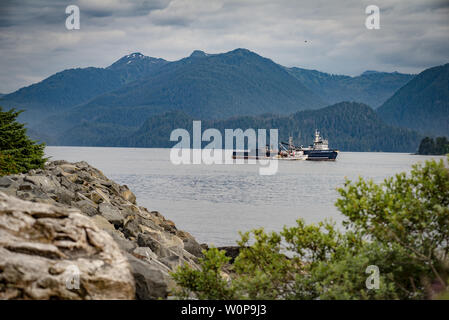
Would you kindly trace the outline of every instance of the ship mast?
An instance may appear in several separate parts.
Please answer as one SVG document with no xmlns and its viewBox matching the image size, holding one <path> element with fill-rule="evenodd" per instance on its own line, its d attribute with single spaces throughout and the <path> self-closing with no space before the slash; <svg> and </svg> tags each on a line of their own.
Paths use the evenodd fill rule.
<svg viewBox="0 0 449 320">
<path fill-rule="evenodd" d="M 315 144 L 320 142 L 321 139 L 320 134 L 320 133 L 316 128 L 315 133 L 315 138 L 314 142 Z"/>
</svg>

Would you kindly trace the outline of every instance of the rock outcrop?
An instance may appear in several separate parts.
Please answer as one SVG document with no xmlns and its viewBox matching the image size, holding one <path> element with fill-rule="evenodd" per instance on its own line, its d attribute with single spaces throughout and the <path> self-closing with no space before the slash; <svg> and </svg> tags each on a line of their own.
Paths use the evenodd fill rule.
<svg viewBox="0 0 449 320">
<path fill-rule="evenodd" d="M 23 201 L 19 199 L 0 192 L 0 299 L 130 299 L 134 298 L 135 288 L 134 281 L 128 261 L 110 235 L 100 229 L 77 209 L 70 209 L 60 206 Z"/>
<path fill-rule="evenodd" d="M 237 246 L 222 246 L 224 247 L 220 247 L 216 248 L 219 250 L 223 250 L 225 251 L 225 255 L 230 258 L 230 259 L 229 263 L 233 263 L 240 253 L 241 249 L 241 247 Z"/>
<path fill-rule="evenodd" d="M 24 200 L 79 209 L 86 216 L 99 228 L 108 233 L 122 250 L 131 266 L 136 286 L 136 299 L 147 299 L 166 298 L 174 285 L 168 273 L 175 270 L 180 265 L 186 263 L 194 268 L 198 268 L 196 262 L 201 253 L 202 248 L 190 234 L 177 229 L 173 222 L 166 219 L 157 211 L 150 211 L 136 203 L 136 198 L 126 185 L 120 185 L 109 179 L 99 170 L 92 167 L 85 162 L 70 163 L 65 161 L 54 161 L 46 164 L 45 170 L 33 170 L 26 174 L 13 175 L 0 177 L 0 191 Z"/>
</svg>

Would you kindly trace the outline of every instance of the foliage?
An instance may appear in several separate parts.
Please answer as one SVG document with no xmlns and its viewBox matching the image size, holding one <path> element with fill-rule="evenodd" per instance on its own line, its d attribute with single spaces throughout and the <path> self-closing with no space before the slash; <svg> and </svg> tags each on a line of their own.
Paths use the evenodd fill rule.
<svg viewBox="0 0 449 320">
<path fill-rule="evenodd" d="M 19 171 L 11 155 L 4 155 L 0 150 L 0 176 L 6 175 L 9 174 L 18 173 Z"/>
<path fill-rule="evenodd" d="M 241 249 L 239 254 L 234 263 L 234 272 L 239 275 L 233 282 L 238 298 L 261 299 L 272 299 L 285 296 L 290 290 L 296 260 L 290 260 L 283 254 L 281 245 L 282 237 L 275 233 L 267 234 L 262 229 L 258 229 L 251 232 L 247 232 L 241 235 L 241 239 L 238 243 Z M 255 241 L 253 245 L 249 246 L 249 241 L 253 236 Z"/>
<path fill-rule="evenodd" d="M 192 270 L 187 265 L 180 267 L 180 272 L 172 274 L 174 279 L 181 287 L 181 291 L 177 292 L 178 296 L 185 298 L 189 297 L 189 290 L 195 291 L 196 296 L 200 299 L 232 299 L 234 296 L 232 289 L 228 287 L 226 280 L 222 276 L 222 269 L 225 264 L 229 262 L 230 258 L 226 257 L 224 251 L 220 251 L 216 248 L 212 248 L 207 251 L 203 250 L 204 257 L 199 259 L 199 264 L 202 268 L 199 270 Z M 190 288 L 187 290 L 184 288 Z"/>
<path fill-rule="evenodd" d="M 187 297 L 187 293 L 202 299 L 410 299 L 433 298 L 446 289 L 449 272 L 448 260 L 449 240 L 449 169 L 444 162 L 431 161 L 415 165 L 409 175 L 401 173 L 378 184 L 361 179 L 356 182 L 347 181 L 339 191 L 341 196 L 335 204 L 345 217 L 343 224 L 346 230 L 340 230 L 331 222 L 325 221 L 315 225 L 307 225 L 300 218 L 295 226 L 284 229 L 280 232 L 266 233 L 262 228 L 242 234 L 239 242 L 240 252 L 233 265 L 228 265 L 224 253 L 214 249 L 205 252 L 205 257 L 200 261 L 201 271 L 191 269 L 186 265 L 172 275 Z M 377 266 L 379 270 L 379 289 L 368 288 L 366 282 L 369 275 L 366 271 L 368 266 Z M 230 280 L 217 279 L 224 270 L 230 270 Z M 226 295 L 217 296 L 216 292 L 226 292 Z"/>
<path fill-rule="evenodd" d="M 414 166 L 409 177 L 404 173 L 398 174 L 393 178 L 386 179 L 383 184 L 377 185 L 370 181 L 366 182 L 361 179 L 355 184 L 346 183 L 345 188 L 340 190 L 342 198 L 337 201 L 337 207 L 348 219 L 343 223 L 373 240 L 386 246 L 393 243 L 399 245 L 410 260 L 422 268 L 422 273 L 409 275 L 415 284 L 426 278 L 431 282 L 439 282 L 441 286 L 446 287 L 446 262 L 449 246 L 449 172 L 443 161 L 437 162 L 433 160 L 428 162 L 423 166 L 419 164 Z"/>
<path fill-rule="evenodd" d="M 425 155 L 441 155 L 448 154 L 449 152 L 449 142 L 446 137 L 437 137 L 435 141 L 434 139 L 427 137 L 425 137 L 421 142 L 418 150 L 418 154 Z"/>
<path fill-rule="evenodd" d="M 37 144 L 26 136 L 26 129 L 23 124 L 17 122 L 16 119 L 21 112 L 13 109 L 4 112 L 0 106 L 0 175 L 12 174 L 16 173 L 25 172 L 32 169 L 42 168 L 46 160 L 44 157 L 44 144 Z"/>
</svg>

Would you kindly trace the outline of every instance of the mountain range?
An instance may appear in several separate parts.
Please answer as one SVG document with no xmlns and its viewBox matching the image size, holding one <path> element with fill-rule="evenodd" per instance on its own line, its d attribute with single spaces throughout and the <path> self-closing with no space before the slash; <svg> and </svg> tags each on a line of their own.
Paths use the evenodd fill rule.
<svg viewBox="0 0 449 320">
<path fill-rule="evenodd" d="M 218 54 L 208 54 L 202 51 L 195 51 L 188 57 L 175 61 L 149 57 L 136 53 L 126 55 L 106 68 L 81 68 L 64 70 L 49 77 L 40 82 L 0 97 L 0 106 L 26 110 L 19 119 L 26 122 L 31 136 L 52 145 L 169 146 L 169 136 L 166 131 L 179 121 L 183 123 L 188 119 L 200 119 L 216 126 L 246 124 L 262 125 L 277 124 L 283 134 L 300 134 L 304 139 L 312 135 L 314 127 L 318 128 L 343 150 L 364 151 L 373 150 L 396 151 L 415 151 L 421 135 L 435 132 L 427 130 L 432 120 L 437 118 L 439 134 L 449 135 L 447 110 L 448 86 L 447 65 L 429 69 L 416 76 L 408 74 L 367 71 L 358 76 L 334 75 L 314 70 L 285 67 L 246 49 L 237 49 L 229 52 Z M 423 113 L 428 116 L 424 125 L 418 120 Z M 346 103 L 344 109 L 338 102 L 353 101 L 358 103 Z M 389 136 L 397 138 L 398 144 L 384 137 Z M 414 97 L 409 104 L 404 103 L 408 96 Z M 384 146 L 384 141 L 389 141 L 393 147 Z M 420 131 L 415 134 L 406 128 Z M 367 126 L 367 130 L 361 130 L 363 125 Z M 141 140 L 144 135 L 148 141 Z"/>
<path fill-rule="evenodd" d="M 381 106 L 396 90 L 400 88 L 412 79 L 414 75 L 395 72 L 390 73 L 373 71 L 364 71 L 361 75 L 353 77 L 342 75 L 334 75 L 314 70 L 310 70 L 294 67 L 287 70 L 297 78 L 309 89 L 317 94 L 329 104 L 345 101 L 357 101 L 369 105 L 374 108 Z"/>
<path fill-rule="evenodd" d="M 134 53 L 123 57 L 107 68 L 94 68 L 94 67 L 70 69 L 59 72 L 47 78 L 40 82 L 20 89 L 10 94 L 2 96 L 0 102 L 4 107 L 13 107 L 26 110 L 22 115 L 21 119 L 28 122 L 32 126 L 50 115 L 64 112 L 75 106 L 84 104 L 92 99 L 105 93 L 113 91 L 120 88 L 125 85 L 134 81 L 140 79 L 154 71 L 168 62 L 162 59 L 158 59 L 144 56 L 139 53 Z"/>
</svg>

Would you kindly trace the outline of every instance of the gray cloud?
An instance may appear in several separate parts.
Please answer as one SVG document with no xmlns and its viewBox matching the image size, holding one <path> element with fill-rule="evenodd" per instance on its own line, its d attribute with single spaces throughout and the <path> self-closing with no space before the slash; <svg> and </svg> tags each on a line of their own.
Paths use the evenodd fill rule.
<svg viewBox="0 0 449 320">
<path fill-rule="evenodd" d="M 148 15 L 151 11 L 166 8 L 169 4 L 171 0 L 137 0 L 133 1 L 125 0 L 98 0 L 94 1 L 90 0 L 78 0 L 72 4 L 77 4 L 86 16 L 99 17 L 123 16 L 127 17 L 140 16 Z"/>
<path fill-rule="evenodd" d="M 328 72 L 355 75 L 368 69 L 417 73 L 428 67 L 449 62 L 449 0 L 382 0 L 377 3 L 381 10 L 381 30 L 368 30 L 364 27 L 366 6 L 374 3 L 370 0 L 315 1 L 285 0 L 76 0 L 3 0 L 0 5 L 0 92 L 10 92 L 67 68 L 93 66 L 105 67 L 124 55 L 138 51 L 148 55 L 173 60 L 188 56 L 195 48 L 212 53 L 224 52 L 240 47 L 248 48 L 283 65 L 310 68 Z M 69 31 L 65 29 L 65 7 L 71 4 L 79 5 L 81 13 L 81 30 Z"/>
</svg>

